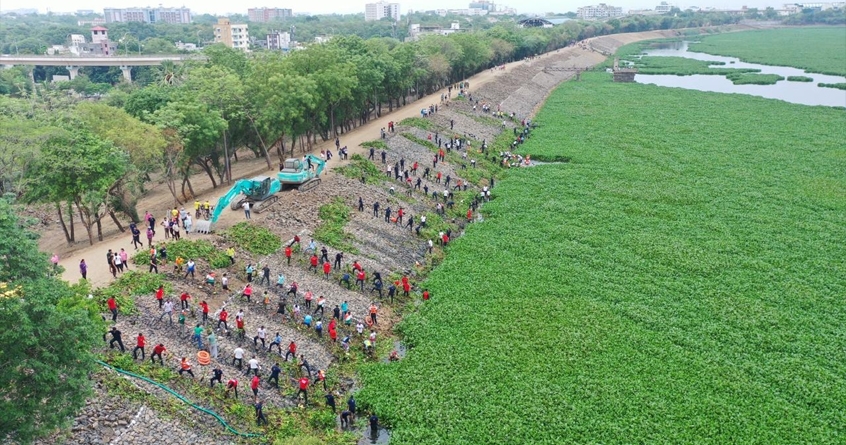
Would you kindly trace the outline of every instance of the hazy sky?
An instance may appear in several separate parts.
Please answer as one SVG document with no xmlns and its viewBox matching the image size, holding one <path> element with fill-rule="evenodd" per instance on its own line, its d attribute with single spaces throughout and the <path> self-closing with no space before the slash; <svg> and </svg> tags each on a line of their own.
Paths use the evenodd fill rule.
<svg viewBox="0 0 846 445">
<path fill-rule="evenodd" d="M 37 8 L 42 14 L 48 10 L 56 12 L 72 12 L 78 10 L 93 10 L 102 14 L 103 7 L 157 6 L 160 2 L 166 7 L 187 6 L 195 13 L 207 13 L 216 14 L 239 13 L 246 14 L 249 7 L 270 7 L 291 8 L 295 14 L 299 12 L 322 13 L 356 13 L 364 11 L 364 5 L 369 0 L 316 0 L 309 2 L 296 2 L 288 0 L 248 0 L 244 2 L 237 2 L 217 0 L 74 0 L 0 0 L 0 10 L 4 11 L 22 8 Z M 603 2 L 628 9 L 652 9 L 660 0 L 503 0 L 495 3 L 516 8 L 519 13 L 534 13 L 575 11 L 578 7 Z M 760 8 L 772 6 L 778 9 L 788 0 L 707 0 L 700 2 L 694 0 L 670 1 L 669 3 L 684 8 L 691 6 L 739 9 L 743 5 Z M 399 1 L 402 14 L 410 9 L 417 10 L 467 8 L 470 0 L 411 0 Z"/>
</svg>

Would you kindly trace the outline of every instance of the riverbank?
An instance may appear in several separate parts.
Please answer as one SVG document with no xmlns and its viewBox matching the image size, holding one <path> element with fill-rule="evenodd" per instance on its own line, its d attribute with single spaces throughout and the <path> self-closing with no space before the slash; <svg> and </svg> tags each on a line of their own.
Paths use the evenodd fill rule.
<svg viewBox="0 0 846 445">
<path fill-rule="evenodd" d="M 838 220 L 846 208 L 842 139 L 846 120 L 841 110 L 814 108 L 763 99 L 611 82 L 607 73 L 585 73 L 580 81 L 561 85 L 534 121 L 541 126 L 520 150 L 524 154 L 567 157 L 571 162 L 512 171 L 495 188 L 493 201 L 484 205 L 485 223 L 470 226 L 425 284 L 438 297 L 404 319 L 401 329 L 410 351 L 400 363 L 367 366 L 361 371 L 363 386 L 359 399 L 392 425 L 392 444 L 441 443 L 481 444 L 522 443 L 637 442 L 720 443 L 741 441 L 836 443 L 845 440 L 837 420 L 846 397 L 846 373 L 837 353 L 846 318 L 835 297 L 846 291 L 840 257 L 846 256 L 844 245 L 830 242 L 846 235 Z"/>
</svg>

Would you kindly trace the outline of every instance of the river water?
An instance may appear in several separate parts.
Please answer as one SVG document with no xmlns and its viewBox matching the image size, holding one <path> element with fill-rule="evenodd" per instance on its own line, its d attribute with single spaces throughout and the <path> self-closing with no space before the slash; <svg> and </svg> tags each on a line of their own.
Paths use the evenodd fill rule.
<svg viewBox="0 0 846 445">
<path fill-rule="evenodd" d="M 809 73 L 801 69 L 789 67 L 764 65 L 742 62 L 738 58 L 719 56 L 688 51 L 688 42 L 680 42 L 664 48 L 646 50 L 645 54 L 649 56 L 664 57 L 673 56 L 705 61 L 724 62 L 726 65 L 714 65 L 713 68 L 750 68 L 759 69 L 761 74 L 777 74 L 786 78 L 790 76 L 803 76 L 813 78 L 813 82 L 793 82 L 785 80 L 778 82 L 774 85 L 735 85 L 723 75 L 691 75 L 690 76 L 637 74 L 634 79 L 638 83 L 722 93 L 737 93 L 781 100 L 804 105 L 846 106 L 846 90 L 818 87 L 817 83 L 846 83 L 846 77 Z"/>
</svg>

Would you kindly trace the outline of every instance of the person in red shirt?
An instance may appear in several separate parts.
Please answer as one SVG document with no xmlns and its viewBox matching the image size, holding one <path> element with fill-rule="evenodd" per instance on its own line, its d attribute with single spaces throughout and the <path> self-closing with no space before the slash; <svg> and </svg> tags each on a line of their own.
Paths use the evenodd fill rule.
<svg viewBox="0 0 846 445">
<path fill-rule="evenodd" d="M 362 266 L 356 261 L 355 260 L 352 267 L 353 271 L 356 271 L 363 270 Z"/>
<path fill-rule="evenodd" d="M 107 305 L 109 310 L 112 314 L 112 321 L 115 322 L 117 317 L 118 311 L 118 307 L 116 301 L 114 297 L 110 297 L 107 301 Z"/>
<path fill-rule="evenodd" d="M 308 405 L 308 395 L 309 381 L 308 377 L 305 376 L 299 379 L 299 390 L 296 397 L 299 398 L 300 394 L 304 394 L 305 405 Z"/>
<path fill-rule="evenodd" d="M 294 341 L 291 341 L 289 344 L 288 349 L 285 356 L 285 360 L 287 363 L 289 355 L 295 360 L 296 360 L 296 355 L 297 347 Z"/>
<path fill-rule="evenodd" d="M 402 207 L 400 207 L 397 212 L 397 218 L 395 224 L 402 224 L 403 220 L 404 210 Z"/>
<path fill-rule="evenodd" d="M 436 177 L 436 181 L 439 185 L 441 180 L 442 175 L 441 172 L 437 172 Z"/>
<path fill-rule="evenodd" d="M 251 297 L 253 289 L 252 288 L 250 283 L 248 283 L 245 287 L 242 293 L 242 296 L 246 298 L 247 302 L 250 303 L 251 301 Z"/>
<path fill-rule="evenodd" d="M 257 401 L 258 395 L 258 391 L 260 380 L 258 376 L 254 375 L 251 380 L 250 387 L 254 395 L 254 397 Z"/>
<path fill-rule="evenodd" d="M 417 161 L 415 161 L 412 166 L 411 173 L 416 176 L 418 168 L 418 166 L 419 166 Z"/>
<path fill-rule="evenodd" d="M 323 266 L 323 270 L 325 278 L 328 279 L 329 279 L 330 274 L 332 265 L 328 262 L 324 262 Z"/>
<path fill-rule="evenodd" d="M 449 237 L 445 232 L 442 236 L 442 242 L 445 247 L 448 243 L 449 241 Z"/>
<path fill-rule="evenodd" d="M 424 301 L 429 300 L 430 296 L 428 290 L 424 289 L 422 296 Z"/>
<path fill-rule="evenodd" d="M 183 292 L 180 296 L 181 305 L 181 309 L 188 309 L 189 307 L 188 301 L 191 297 L 187 292 Z"/>
<path fill-rule="evenodd" d="M 410 284 L 408 281 L 404 281 L 402 287 L 403 285 L 404 296 L 408 297 L 409 296 L 410 288 Z"/>
<path fill-rule="evenodd" d="M 143 333 L 139 333 L 136 340 L 136 346 L 133 351 L 133 360 L 137 359 L 137 351 L 141 350 L 142 356 L 142 362 L 145 358 L 145 345 L 146 341 Z"/>
<path fill-rule="evenodd" d="M 360 269 L 357 274 L 356 277 L 356 284 L 359 285 L 361 291 L 363 292 L 364 290 L 364 283 L 366 279 L 366 275 L 363 269 Z"/>
<path fill-rule="evenodd" d="M 236 318 L 236 329 L 240 330 L 244 330 L 244 322 L 243 318 L 242 318 L 238 317 L 240 318 Z"/>
<path fill-rule="evenodd" d="M 317 272 L 318 260 L 317 254 L 313 254 L 310 259 L 310 265 L 309 270 L 314 270 L 315 274 Z"/>
<path fill-rule="evenodd" d="M 285 251 L 285 256 L 287 260 L 287 265 L 289 266 L 291 265 L 292 251 L 290 244 L 289 246 L 286 246 Z"/>
<path fill-rule="evenodd" d="M 472 220 L 472 209 L 468 209 L 467 214 L 467 218 L 468 222 L 471 222 Z"/>
<path fill-rule="evenodd" d="M 158 356 L 160 360 L 160 363 L 163 367 L 163 353 L 167 351 L 163 344 L 160 343 L 154 347 L 153 351 L 151 355 L 151 362 L 154 363 L 155 357 Z"/>
<path fill-rule="evenodd" d="M 209 307 L 207 303 L 204 300 L 200 302 L 199 306 L 201 307 L 202 311 L 202 323 L 205 325 L 207 322 L 209 311 Z"/>
<path fill-rule="evenodd" d="M 238 398 L 238 380 L 234 378 L 228 380 L 226 387 L 225 394 L 228 399 L 229 392 L 230 390 L 234 390 L 234 394 L 236 399 Z"/>
<path fill-rule="evenodd" d="M 228 314 L 226 310 L 222 309 L 219 315 L 219 322 L 217 327 L 220 328 L 221 324 L 223 325 L 225 330 L 228 330 L 227 320 L 228 318 Z"/>
<path fill-rule="evenodd" d="M 155 297 L 158 302 L 159 308 L 161 309 L 163 305 L 164 289 L 163 285 L 160 285 L 158 289 L 156 291 Z"/>
<path fill-rule="evenodd" d="M 337 323 L 336 319 L 333 318 L 330 322 L 328 327 L 328 331 L 331 339 L 334 342 L 338 341 L 337 340 L 337 331 L 336 327 Z"/>
</svg>

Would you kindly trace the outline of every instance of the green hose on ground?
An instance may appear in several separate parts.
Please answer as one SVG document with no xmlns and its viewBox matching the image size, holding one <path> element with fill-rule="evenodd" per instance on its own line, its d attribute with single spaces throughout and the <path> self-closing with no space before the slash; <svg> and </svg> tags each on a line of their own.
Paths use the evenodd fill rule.
<svg viewBox="0 0 846 445">
<path fill-rule="evenodd" d="M 168 392 L 183 402 L 198 410 L 215 418 L 229 432 L 235 435 L 248 438 L 259 437 L 263 436 L 263 434 L 253 433 L 244 433 L 237 430 L 230 426 L 219 414 L 195 404 L 177 392 L 166 386 L 150 379 L 116 367 L 99 360 L 95 360 L 98 364 L 111 369 L 119 373 L 127 375 L 144 381 L 151 384 L 155 385 Z"/>
</svg>

